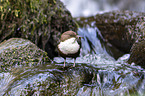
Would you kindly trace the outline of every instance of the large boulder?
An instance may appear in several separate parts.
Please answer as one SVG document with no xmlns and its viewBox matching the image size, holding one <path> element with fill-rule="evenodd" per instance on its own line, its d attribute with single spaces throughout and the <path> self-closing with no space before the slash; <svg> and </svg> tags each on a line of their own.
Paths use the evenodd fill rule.
<svg viewBox="0 0 145 96">
<path fill-rule="evenodd" d="M 145 26 L 144 27 L 145 17 L 145 13 L 132 11 L 113 11 L 111 12 L 107 12 L 102 14 L 98 14 L 94 16 L 85 18 L 84 17 L 78 18 L 76 19 L 78 23 L 81 27 L 85 27 L 90 26 L 93 28 L 97 27 L 100 31 L 100 33 L 98 34 L 100 38 L 104 40 L 104 41 L 109 43 L 113 46 L 118 49 L 123 53 L 129 53 L 132 46 L 136 40 L 140 38 L 144 38 Z"/>
<path fill-rule="evenodd" d="M 99 29 L 101 32 L 101 33 L 105 40 L 109 41 L 109 42 L 123 52 L 126 53 L 130 52 L 130 50 L 134 42 L 138 39 L 141 34 L 142 36 L 145 30 L 141 28 L 144 28 L 144 24 L 141 24 L 145 22 L 144 18 L 145 14 L 145 13 L 136 12 L 132 11 L 112 11 L 114 12 L 109 12 L 104 14 L 98 15 L 96 15 L 96 25 Z"/>
<path fill-rule="evenodd" d="M 49 57 L 52 58 L 57 55 L 56 45 L 58 44 L 59 40 L 60 34 L 68 30 L 71 30 L 76 31 L 77 27 L 69 11 L 68 11 L 60 0 L 39 0 L 41 1 L 35 0 L 2 0 L 0 4 L 0 42 L 1 42 L 12 37 L 18 37 L 28 39 L 30 40 L 42 49 L 46 51 L 47 52 Z"/>
<path fill-rule="evenodd" d="M 46 52 L 39 48 L 34 44 L 31 41 L 20 38 L 12 38 L 8 40 L 1 43 L 0 46 L 0 68 L 4 69 L 4 70 L 12 68 L 14 66 L 23 65 L 21 66 L 26 65 L 33 65 L 37 64 L 37 65 L 41 64 L 45 62 L 49 62 L 50 61 L 49 57 L 48 57 Z"/>
</svg>

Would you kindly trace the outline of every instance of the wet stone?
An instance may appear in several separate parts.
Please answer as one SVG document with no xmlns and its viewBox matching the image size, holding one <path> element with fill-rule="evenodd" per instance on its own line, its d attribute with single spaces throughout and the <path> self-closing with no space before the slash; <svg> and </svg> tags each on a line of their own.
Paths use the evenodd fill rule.
<svg viewBox="0 0 145 96">
<path fill-rule="evenodd" d="M 47 55 L 47 53 L 39 48 L 34 44 L 31 41 L 20 38 L 12 38 L 8 40 L 1 43 L 0 46 L 0 63 L 1 69 L 6 69 L 13 66 L 26 65 L 34 65 L 39 63 L 40 65 L 43 62 L 49 62 L 50 60 Z"/>
<path fill-rule="evenodd" d="M 128 63 L 131 63 L 129 64 L 134 63 L 141 66 L 141 67 L 145 68 L 145 40 L 144 39 L 140 39 L 142 40 L 139 40 L 133 44 L 133 45 L 130 51 L 130 57 L 128 61 Z"/>
<path fill-rule="evenodd" d="M 90 27 L 95 29 L 98 35 L 97 37 L 103 40 L 103 42 L 108 43 L 110 44 L 110 48 L 107 46 L 106 49 L 109 49 L 108 53 L 110 51 L 113 53 L 109 53 L 117 57 L 122 56 L 121 52 L 122 53 L 129 53 L 131 48 L 135 41 L 139 39 L 140 38 L 144 38 L 145 26 L 144 27 L 145 17 L 145 13 L 141 12 L 131 11 L 124 10 L 126 11 L 114 11 L 108 12 L 101 14 L 96 14 L 95 16 L 87 17 L 82 17 L 76 18 L 76 20 L 78 23 L 80 27 L 80 28 L 85 29 L 85 28 L 87 29 Z M 114 53 L 114 51 L 115 50 L 110 50 L 112 46 L 116 51 L 115 51 Z M 121 55 L 119 55 L 115 54 L 115 52 Z"/>
<path fill-rule="evenodd" d="M 144 92 L 144 87 L 140 87 L 145 85 L 144 76 L 144 72 L 143 74 L 142 69 L 138 71 L 135 67 L 133 71 L 131 66 L 127 65 L 121 65 L 115 66 L 115 68 L 112 67 L 112 70 L 108 70 L 102 69 L 98 66 L 94 66 L 87 64 L 80 63 L 74 68 L 73 69 L 71 65 L 72 64 L 68 63 L 66 64 L 71 64 L 64 68 L 63 69 L 63 64 L 59 64 L 55 63 L 51 64 L 47 63 L 48 64 L 29 67 L 25 67 L 17 69 L 12 71 L 11 74 L 1 73 L 0 77 L 4 79 L 1 79 L 1 82 L 7 81 L 9 82 L 4 84 L 6 85 L 1 84 L 2 89 L 0 89 L 1 95 L 38 95 L 42 96 L 47 95 L 53 95 L 57 96 L 64 95 L 73 95 L 86 96 L 91 95 L 99 96 L 97 95 L 104 96 L 115 96 L 121 94 L 125 95 L 138 94 L 143 94 Z M 8 77 L 12 77 L 10 78 L 8 80 Z"/>
</svg>

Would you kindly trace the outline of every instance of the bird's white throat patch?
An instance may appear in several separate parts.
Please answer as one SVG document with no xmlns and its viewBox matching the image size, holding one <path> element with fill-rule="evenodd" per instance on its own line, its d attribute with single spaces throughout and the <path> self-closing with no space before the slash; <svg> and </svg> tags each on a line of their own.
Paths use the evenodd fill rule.
<svg viewBox="0 0 145 96">
<path fill-rule="evenodd" d="M 73 54 L 77 52 L 78 52 L 78 51 L 80 47 L 80 46 L 77 41 L 76 38 L 70 38 L 70 39 L 63 41 L 65 42 L 60 42 L 60 44 L 58 46 L 59 49 L 62 53 L 67 54 Z"/>
</svg>

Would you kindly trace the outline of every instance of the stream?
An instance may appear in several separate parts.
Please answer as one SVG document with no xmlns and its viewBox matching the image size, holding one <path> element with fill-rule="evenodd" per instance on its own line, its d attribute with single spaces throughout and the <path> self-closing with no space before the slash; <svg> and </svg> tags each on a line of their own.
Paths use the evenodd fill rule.
<svg viewBox="0 0 145 96">
<path fill-rule="evenodd" d="M 107 48 L 112 45 L 110 45 L 103 43 L 99 36 L 100 32 L 97 27 L 85 26 L 87 27 L 80 27 L 77 32 L 81 37 L 81 42 L 82 46 L 80 56 L 76 58 L 76 67 L 72 67 L 74 60 L 71 58 L 67 58 L 66 62 L 66 66 L 64 69 L 63 65 L 64 59 L 61 57 L 55 57 L 51 63 L 47 62 L 43 64 L 35 65 L 32 64 L 24 66 L 17 66 L 8 71 L 4 71 L 0 73 L 0 96 L 58 96 L 144 96 L 145 92 L 145 69 L 141 68 L 141 67 L 134 64 L 128 64 L 127 61 L 129 58 L 130 54 L 121 54 L 122 56 L 118 55 L 121 53 L 114 52 L 111 50 L 117 50 L 111 47 Z M 101 12 L 119 9 L 121 9 L 121 4 L 121 0 L 117 2 L 111 3 L 116 0 L 110 0 L 110 2 L 106 0 L 99 0 L 97 1 L 93 0 L 87 1 L 89 0 L 84 0 L 84 3 L 82 3 L 82 0 L 74 0 L 64 1 L 66 5 L 68 3 L 68 7 L 71 11 L 74 17 L 84 16 L 84 17 L 93 15 Z M 141 3 L 140 9 L 145 2 L 145 1 L 140 1 L 142 2 L 138 2 L 136 6 Z M 78 8 L 79 4 L 83 4 L 82 9 Z M 78 9 L 76 14 L 76 9 L 72 10 L 72 9 L 76 7 Z M 84 5 L 88 2 L 90 3 L 85 7 Z M 101 6 L 102 3 L 102 7 L 95 4 L 99 5 L 99 1 Z M 94 9 L 90 11 L 90 7 Z M 107 5 L 112 3 L 112 6 Z M 92 21 L 91 25 L 95 24 Z M 74 3 L 78 1 L 78 4 Z M 70 3 L 75 5 L 69 5 Z M 88 5 L 92 3 L 94 5 Z M 73 6 L 73 8 L 70 8 L 69 7 Z M 137 9 L 131 9 L 134 10 L 139 10 Z"/>
</svg>

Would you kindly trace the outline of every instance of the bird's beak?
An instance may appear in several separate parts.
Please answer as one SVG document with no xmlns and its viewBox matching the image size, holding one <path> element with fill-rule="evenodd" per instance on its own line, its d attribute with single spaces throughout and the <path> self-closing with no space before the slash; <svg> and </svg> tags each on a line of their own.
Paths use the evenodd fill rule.
<svg viewBox="0 0 145 96">
<path fill-rule="evenodd" d="M 81 36 L 77 35 L 77 39 L 80 39 L 84 37 Z"/>
</svg>

